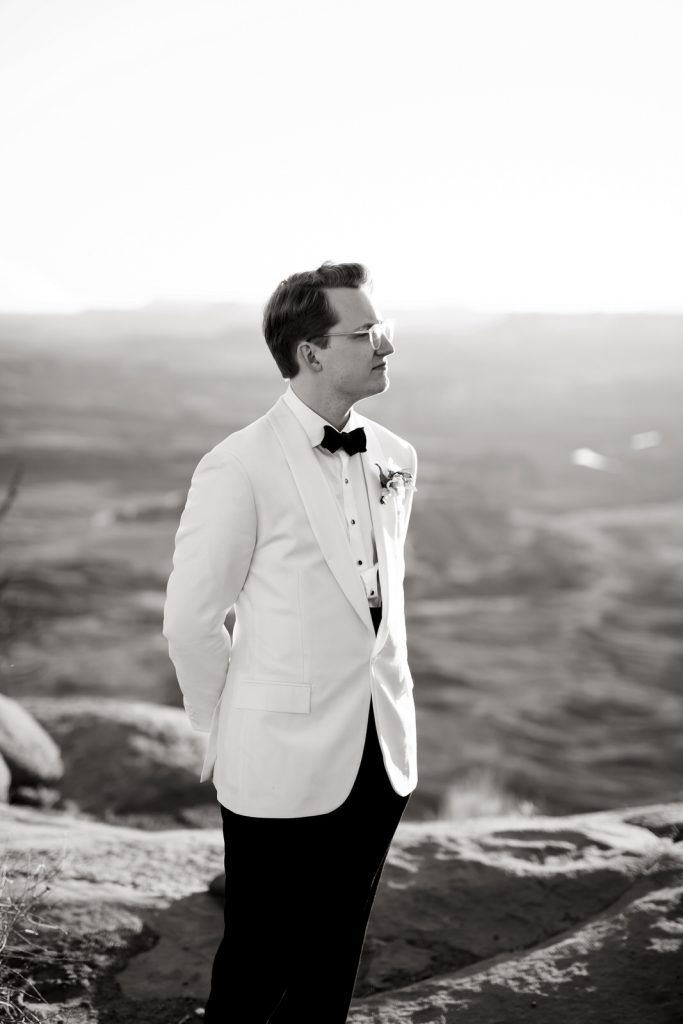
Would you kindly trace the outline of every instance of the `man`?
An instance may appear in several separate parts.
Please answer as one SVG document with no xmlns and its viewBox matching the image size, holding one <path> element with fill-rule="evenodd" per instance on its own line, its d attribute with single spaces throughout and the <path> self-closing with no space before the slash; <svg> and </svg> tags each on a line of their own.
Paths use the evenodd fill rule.
<svg viewBox="0 0 683 1024">
<path fill-rule="evenodd" d="M 205 1018 L 207 1024 L 340 1024 L 347 1019 L 370 911 L 391 840 L 417 780 L 415 712 L 407 653 L 403 598 L 404 542 L 412 505 L 418 457 L 411 444 L 354 410 L 355 402 L 386 391 L 394 327 L 383 323 L 366 287 L 367 273 L 363 265 L 328 263 L 314 271 L 295 274 L 280 283 L 264 308 L 264 337 L 289 388 L 265 415 L 221 441 L 196 465 L 177 535 L 162 625 L 192 727 L 210 734 L 200 780 L 213 779 L 221 811 L 225 844 L 225 934 L 215 956 Z M 234 604 L 235 622 L 232 639 L 223 622 Z"/>
</svg>

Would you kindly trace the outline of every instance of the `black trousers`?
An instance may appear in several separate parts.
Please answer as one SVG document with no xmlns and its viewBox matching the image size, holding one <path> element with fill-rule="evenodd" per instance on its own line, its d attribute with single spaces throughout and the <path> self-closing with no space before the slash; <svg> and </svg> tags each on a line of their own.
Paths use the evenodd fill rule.
<svg viewBox="0 0 683 1024">
<path fill-rule="evenodd" d="M 205 1007 L 205 1024 L 344 1024 L 351 1002 L 370 913 L 389 847 L 410 796 L 400 797 L 391 786 L 382 760 L 371 702 L 364 749 L 358 774 L 347 800 L 329 813 L 299 818 L 258 818 L 239 815 L 220 804 L 225 842 L 225 933 L 214 957 L 210 994 Z M 382 609 L 371 609 L 376 633 Z"/>
</svg>

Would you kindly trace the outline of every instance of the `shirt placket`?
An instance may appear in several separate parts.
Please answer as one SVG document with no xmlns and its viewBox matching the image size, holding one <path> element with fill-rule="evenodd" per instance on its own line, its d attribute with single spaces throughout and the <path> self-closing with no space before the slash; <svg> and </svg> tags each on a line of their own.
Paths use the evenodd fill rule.
<svg viewBox="0 0 683 1024">
<path fill-rule="evenodd" d="M 349 464 L 350 456 L 342 449 L 338 449 L 342 466 L 342 489 L 344 512 L 348 526 L 349 540 L 354 560 L 362 580 L 366 595 L 371 603 L 378 602 L 376 571 L 368 561 L 363 542 L 357 505 L 358 496 L 352 482 L 352 475 Z"/>
</svg>

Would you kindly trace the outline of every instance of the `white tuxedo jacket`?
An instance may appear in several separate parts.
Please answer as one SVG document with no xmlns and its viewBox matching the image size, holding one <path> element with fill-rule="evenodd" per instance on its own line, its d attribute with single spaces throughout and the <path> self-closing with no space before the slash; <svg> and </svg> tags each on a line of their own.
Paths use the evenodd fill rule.
<svg viewBox="0 0 683 1024">
<path fill-rule="evenodd" d="M 163 627 L 191 725 L 209 734 L 200 782 L 212 776 L 219 802 L 234 812 L 249 816 L 284 818 L 316 815 L 332 811 L 347 798 L 360 767 L 371 697 L 387 774 L 396 793 L 407 796 L 417 784 L 415 706 L 407 653 L 403 592 L 404 542 L 412 505 L 412 489 L 381 502 L 378 463 L 385 469 L 390 459 L 416 476 L 417 458 L 413 445 L 357 412 L 366 432 L 367 452 L 354 456 L 362 459 L 376 543 L 383 608 L 380 630 L 375 634 L 367 599 L 330 489 L 302 425 L 281 397 L 264 416 L 221 441 L 202 458 L 195 469 L 176 536 L 172 571 L 168 581 Z M 226 614 L 234 604 L 235 618 L 232 640 L 225 626 Z"/>
</svg>

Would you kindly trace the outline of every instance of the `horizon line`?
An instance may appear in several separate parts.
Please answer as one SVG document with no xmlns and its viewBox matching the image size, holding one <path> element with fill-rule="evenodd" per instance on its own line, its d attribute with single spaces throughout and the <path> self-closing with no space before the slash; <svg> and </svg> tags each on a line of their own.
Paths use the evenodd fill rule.
<svg viewBox="0 0 683 1024">
<path fill-rule="evenodd" d="M 683 307 L 601 307 L 545 308 L 538 306 L 517 307 L 513 306 L 482 307 L 466 306 L 445 302 L 427 302 L 401 306 L 390 303 L 383 304 L 393 312 L 408 314 L 431 313 L 449 313 L 467 317 L 479 317 L 484 318 L 519 315 L 536 316 L 683 316 Z M 109 305 L 81 306 L 70 308 L 53 307 L 40 309 L 21 307 L 0 308 L 0 317 L 31 317 L 80 316 L 90 314 L 109 314 L 143 312 L 151 312 L 162 309 L 195 310 L 229 306 L 241 308 L 246 310 L 263 309 L 265 302 L 227 299 L 153 299 L 142 303 Z"/>
</svg>

